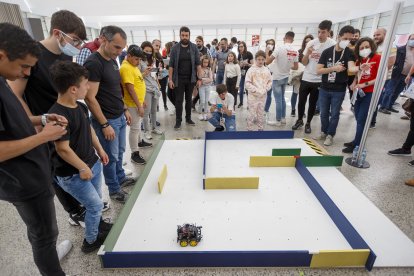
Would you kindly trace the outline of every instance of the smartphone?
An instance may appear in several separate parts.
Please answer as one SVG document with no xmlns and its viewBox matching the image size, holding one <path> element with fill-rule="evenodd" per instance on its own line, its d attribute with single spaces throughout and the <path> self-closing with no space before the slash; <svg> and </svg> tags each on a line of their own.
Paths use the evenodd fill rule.
<svg viewBox="0 0 414 276">
<path fill-rule="evenodd" d="M 158 72 L 158 68 L 153 68 L 152 67 L 151 72 Z"/>
<path fill-rule="evenodd" d="M 223 104 L 217 104 L 217 108 L 220 109 L 223 107 Z"/>
</svg>

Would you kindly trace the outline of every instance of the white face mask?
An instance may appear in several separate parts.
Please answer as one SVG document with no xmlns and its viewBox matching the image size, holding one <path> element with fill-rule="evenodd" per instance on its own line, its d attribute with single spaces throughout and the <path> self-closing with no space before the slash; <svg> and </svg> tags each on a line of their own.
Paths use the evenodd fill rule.
<svg viewBox="0 0 414 276">
<path fill-rule="evenodd" d="M 371 49 L 370 48 L 366 48 L 366 49 L 361 50 L 359 53 L 360 56 L 364 58 L 368 57 L 371 53 Z"/>
<path fill-rule="evenodd" d="M 350 41 L 351 40 L 343 40 L 339 42 L 339 47 L 342 49 L 344 49 L 349 45 Z"/>
<path fill-rule="evenodd" d="M 410 39 L 412 40 L 408 40 L 407 45 L 410 47 L 414 47 L 414 39 Z"/>
<path fill-rule="evenodd" d="M 80 52 L 81 51 L 72 45 L 68 43 L 65 44 L 65 46 L 62 46 L 58 39 L 58 45 L 62 53 L 69 56 L 75 56 L 79 55 Z"/>
<path fill-rule="evenodd" d="M 268 50 L 272 51 L 274 49 L 274 45 L 268 44 L 267 47 Z"/>
</svg>

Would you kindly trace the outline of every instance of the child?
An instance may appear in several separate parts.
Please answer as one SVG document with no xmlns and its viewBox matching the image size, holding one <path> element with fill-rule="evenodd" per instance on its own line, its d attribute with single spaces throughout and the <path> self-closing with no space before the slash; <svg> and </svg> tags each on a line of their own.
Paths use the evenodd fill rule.
<svg viewBox="0 0 414 276">
<path fill-rule="evenodd" d="M 223 82 L 227 87 L 227 91 L 233 96 L 235 100 L 234 105 L 238 104 L 237 103 L 237 97 L 241 76 L 241 70 L 234 52 L 229 52 L 226 61 L 225 69 L 224 74 L 224 82 Z"/>
<path fill-rule="evenodd" d="M 212 105 L 210 109 L 211 115 L 209 122 L 215 127 L 215 131 L 223 131 L 225 126 L 227 131 L 236 131 L 236 121 L 234 113 L 233 114 L 235 104 L 234 103 L 234 96 L 228 93 L 226 85 L 222 84 L 218 84 L 216 87 L 217 96 L 216 94 L 210 101 Z"/>
<path fill-rule="evenodd" d="M 200 113 L 199 120 L 202 120 L 207 121 L 208 104 L 210 93 L 210 88 L 213 81 L 213 76 L 212 72 L 210 68 L 210 58 L 206 55 L 204 55 L 201 60 L 202 67 L 201 71 L 203 72 L 197 76 L 202 80 L 202 84 L 199 88 L 199 95 L 200 99 L 199 112 Z"/>
<path fill-rule="evenodd" d="M 70 61 L 59 61 L 52 65 L 50 69 L 51 78 L 58 92 L 58 97 L 57 102 L 50 108 L 49 113 L 55 113 L 63 116 L 68 119 L 67 133 L 55 142 L 56 150 L 58 154 L 55 168 L 55 172 L 58 184 L 64 190 L 75 198 L 86 208 L 85 223 L 85 238 L 81 249 L 85 253 L 89 253 L 99 248 L 104 241 L 112 225 L 103 221 L 101 218 L 103 204 L 101 196 L 101 180 L 102 166 L 97 155 L 95 154 L 95 150 L 105 166 L 109 161 L 108 156 L 103 149 L 93 129 L 90 124 L 88 116 L 88 110 L 85 104 L 77 101 L 84 99 L 89 88 L 88 83 L 88 71 L 83 67 Z"/>
<path fill-rule="evenodd" d="M 245 83 L 246 88 L 249 92 L 248 102 L 249 112 L 247 123 L 247 129 L 252 132 L 255 119 L 259 131 L 262 131 L 264 127 L 263 119 L 264 117 L 264 107 L 266 100 L 267 95 L 267 91 L 272 87 L 272 78 L 270 72 L 268 68 L 264 66 L 266 57 L 266 55 L 264 51 L 259 50 L 255 56 L 255 63 L 246 74 Z"/>
</svg>

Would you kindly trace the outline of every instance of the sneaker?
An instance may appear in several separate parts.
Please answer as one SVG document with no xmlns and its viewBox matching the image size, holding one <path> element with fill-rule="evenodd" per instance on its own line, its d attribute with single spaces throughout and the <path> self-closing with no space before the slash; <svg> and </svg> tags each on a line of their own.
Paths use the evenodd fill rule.
<svg viewBox="0 0 414 276">
<path fill-rule="evenodd" d="M 126 176 L 120 184 L 121 187 L 125 187 L 135 185 L 136 182 L 138 178 L 136 177 Z"/>
<path fill-rule="evenodd" d="M 241 102 L 238 106 L 238 108 L 241 108 L 243 105 Z"/>
<path fill-rule="evenodd" d="M 384 108 L 380 108 L 379 107 L 378 112 L 380 112 L 384 114 L 388 114 L 388 115 L 392 113 L 388 110 Z"/>
<path fill-rule="evenodd" d="M 191 126 L 195 126 L 195 124 L 191 119 L 187 119 L 186 122 L 186 124 Z"/>
<path fill-rule="evenodd" d="M 405 120 L 410 120 L 410 119 L 407 115 L 403 115 L 405 116 L 400 117 L 400 119 Z"/>
<path fill-rule="evenodd" d="M 326 139 L 328 135 L 326 133 L 322 132 L 321 131 L 320 135 L 314 138 L 316 140 L 325 140 Z"/>
<path fill-rule="evenodd" d="M 292 110 L 291 113 L 291 117 L 295 117 L 296 115 L 296 114 L 295 110 Z"/>
<path fill-rule="evenodd" d="M 310 123 L 306 123 L 305 128 L 305 133 L 310 134 L 312 130 L 311 129 Z"/>
<path fill-rule="evenodd" d="M 180 130 L 181 128 L 181 122 L 176 122 L 175 127 L 174 125 L 174 130 Z"/>
<path fill-rule="evenodd" d="M 315 110 L 314 116 L 319 116 L 320 115 L 320 111 L 319 110 Z"/>
<path fill-rule="evenodd" d="M 122 166 L 126 166 L 127 165 L 127 161 L 123 160 Z"/>
<path fill-rule="evenodd" d="M 296 130 L 300 128 L 304 125 L 303 120 L 297 120 L 295 124 L 295 125 L 292 126 L 292 130 Z"/>
<path fill-rule="evenodd" d="M 281 122 L 282 125 L 286 125 L 286 118 L 282 118 L 280 122 Z"/>
<path fill-rule="evenodd" d="M 156 125 L 157 127 L 161 126 L 160 122 L 156 121 Z"/>
<path fill-rule="evenodd" d="M 103 202 L 103 207 L 102 212 L 105 212 L 109 210 L 110 209 L 110 205 L 109 202 Z"/>
<path fill-rule="evenodd" d="M 145 141 L 145 140 L 142 139 L 141 142 L 138 143 L 138 147 L 143 149 L 144 148 L 148 148 L 153 146 L 153 144 Z"/>
<path fill-rule="evenodd" d="M 159 135 L 162 135 L 164 132 L 158 128 L 154 128 L 152 131 L 152 133 Z"/>
<path fill-rule="evenodd" d="M 110 218 L 102 219 L 102 217 L 99 224 L 99 228 L 98 228 L 100 233 L 109 233 L 113 225 Z"/>
<path fill-rule="evenodd" d="M 207 114 L 205 114 L 203 115 L 204 121 L 208 121 L 208 119 Z"/>
<path fill-rule="evenodd" d="M 72 245 L 71 241 L 67 240 L 65 240 L 60 243 L 60 244 L 57 245 L 56 249 L 59 261 L 61 261 L 69 252 L 72 249 Z"/>
<path fill-rule="evenodd" d="M 281 121 L 269 121 L 267 124 L 271 126 L 275 126 L 279 127 L 283 125 L 282 124 Z"/>
<path fill-rule="evenodd" d="M 84 228 L 85 228 L 85 224 L 84 219 L 85 221 L 86 208 L 82 207 L 80 211 L 76 213 L 69 213 L 69 217 L 68 222 L 73 226 L 80 226 Z"/>
<path fill-rule="evenodd" d="M 327 135 L 325 142 L 324 140 L 324 145 L 327 146 L 331 146 L 333 143 L 333 136 L 329 135 Z"/>
<path fill-rule="evenodd" d="M 354 147 L 354 146 L 353 142 L 349 142 L 342 144 L 346 147 Z"/>
<path fill-rule="evenodd" d="M 411 150 L 408 150 L 401 148 L 397 149 L 389 151 L 388 150 L 388 154 L 394 156 L 411 156 Z"/>
<path fill-rule="evenodd" d="M 107 235 L 108 234 L 102 233 L 98 233 L 98 237 L 97 237 L 96 241 L 91 244 L 89 243 L 84 239 L 81 249 L 83 253 L 90 253 L 100 248 L 101 246 L 104 242 Z"/>
<path fill-rule="evenodd" d="M 408 163 L 409 166 L 414 166 L 414 160 L 413 160 L 409 162 Z"/>
<path fill-rule="evenodd" d="M 392 107 L 389 109 L 387 110 L 394 113 L 399 113 L 399 110 L 396 109 Z"/>
<path fill-rule="evenodd" d="M 216 131 L 224 131 L 224 127 L 222 126 L 218 126 L 220 127 L 216 127 L 215 130 Z"/>
<path fill-rule="evenodd" d="M 371 129 L 375 129 L 376 128 L 376 124 L 375 123 L 371 123 L 369 128 Z"/>
<path fill-rule="evenodd" d="M 202 114 L 201 113 L 198 117 L 198 118 L 200 121 L 204 121 L 205 119 L 204 120 L 204 115 Z"/>
<path fill-rule="evenodd" d="M 110 198 L 113 200 L 117 201 L 121 203 L 125 203 L 126 202 L 128 198 L 128 194 L 125 192 L 121 190 L 118 192 L 117 192 L 110 194 Z"/>
<path fill-rule="evenodd" d="M 355 147 L 356 146 L 351 145 L 353 146 L 349 146 L 343 149 L 342 152 L 345 153 L 353 153 L 353 151 Z"/>
<path fill-rule="evenodd" d="M 146 163 L 145 159 L 140 155 L 139 151 L 138 151 L 131 153 L 131 161 L 136 164 L 141 165 L 145 165 Z"/>
<path fill-rule="evenodd" d="M 169 110 L 167 106 L 164 106 L 164 110 L 167 111 Z"/>
<path fill-rule="evenodd" d="M 149 131 L 146 131 L 145 133 L 144 131 L 144 135 L 145 139 L 150 140 L 152 139 L 151 133 Z"/>
</svg>

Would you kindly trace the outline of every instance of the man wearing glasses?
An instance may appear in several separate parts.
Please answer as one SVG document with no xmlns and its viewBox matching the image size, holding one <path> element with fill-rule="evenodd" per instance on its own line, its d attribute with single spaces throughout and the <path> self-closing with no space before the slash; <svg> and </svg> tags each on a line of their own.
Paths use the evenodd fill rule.
<svg viewBox="0 0 414 276">
<path fill-rule="evenodd" d="M 39 42 L 41 53 L 37 63 L 32 69 L 30 76 L 8 83 L 22 104 L 28 116 L 36 116 L 46 114 L 58 98 L 58 94 L 52 83 L 49 73 L 49 69 L 52 64 L 59 60 L 72 60 L 74 56 L 78 54 L 85 38 L 86 40 L 86 32 L 85 27 L 81 19 L 74 13 L 66 10 L 62 10 L 53 14 L 51 20 L 50 36 Z M 84 209 L 80 206 L 79 202 L 61 188 L 54 181 L 54 186 L 56 194 L 63 207 L 69 214 L 69 222 L 73 225 L 82 225 L 84 217 Z M 52 153 L 52 157 L 57 157 L 53 144 L 50 144 L 50 150 Z"/>
</svg>

